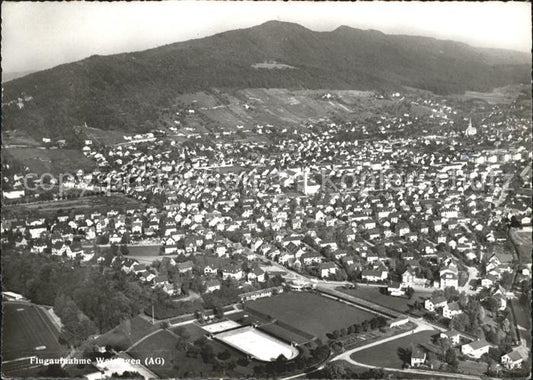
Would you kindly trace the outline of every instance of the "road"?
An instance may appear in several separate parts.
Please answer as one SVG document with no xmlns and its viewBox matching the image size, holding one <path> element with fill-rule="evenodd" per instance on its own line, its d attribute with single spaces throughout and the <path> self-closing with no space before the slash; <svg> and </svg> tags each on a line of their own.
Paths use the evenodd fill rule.
<svg viewBox="0 0 533 380">
<path fill-rule="evenodd" d="M 349 350 L 331 359 L 330 362 L 342 360 L 357 366 L 370 369 L 381 369 L 386 371 L 416 374 L 420 374 L 438 376 L 442 376 L 450 378 L 469 379 L 480 379 L 480 377 L 461 374 L 426 370 L 412 369 L 403 369 L 380 367 L 361 363 L 351 358 L 351 355 L 356 352 L 360 351 L 379 345 L 424 331 L 434 331 L 434 328 L 424 321 L 423 320 L 415 320 L 419 323 L 417 327 L 413 330 L 390 337 L 359 347 Z"/>
<path fill-rule="evenodd" d="M 344 360 L 356 365 L 362 365 L 350 358 L 353 353 L 360 351 L 379 345 L 414 334 L 424 331 L 434 331 L 434 329 L 430 327 L 425 324 L 418 324 L 416 328 L 412 330 L 377 341 L 346 351 L 335 357 L 329 360 L 331 362 L 340 360 Z M 377 367 L 369 366 L 369 368 L 379 368 Z M 361 366 L 366 366 L 365 364 Z"/>
</svg>

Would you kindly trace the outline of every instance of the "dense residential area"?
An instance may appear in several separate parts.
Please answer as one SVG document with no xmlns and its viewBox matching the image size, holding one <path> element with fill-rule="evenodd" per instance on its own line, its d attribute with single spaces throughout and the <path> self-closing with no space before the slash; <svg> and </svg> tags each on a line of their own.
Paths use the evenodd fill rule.
<svg viewBox="0 0 533 380">
<path fill-rule="evenodd" d="M 532 378 L 532 179 L 531 4 L 524 2 L 208 2 L 2 2 L 2 90 L 0 256 L 2 290 L 1 377 L 8 379 L 155 380 L 175 379 L 484 380 Z"/>
<path fill-rule="evenodd" d="M 134 346 L 155 332 L 171 340 L 200 332 L 184 330 L 184 326 L 202 326 L 213 322 L 243 324 L 251 318 L 262 331 L 307 350 L 302 363 L 267 367 L 257 362 L 250 373 L 290 373 L 329 356 L 335 360 L 323 370 L 347 372 L 335 355 L 354 365 L 366 362 L 357 355 L 364 342 L 388 336 L 386 325 L 400 335 L 410 331 L 418 337 L 436 333 L 419 341 L 399 337 L 405 359 L 398 368 L 510 376 L 523 374 L 530 364 L 530 326 L 531 242 L 527 242 L 531 229 L 531 124 L 519 99 L 509 106 L 481 104 L 466 114 L 461 102 L 409 93 L 384 94 L 402 109 L 423 105 L 425 113 L 393 112 L 361 122 L 323 121 L 296 129 L 257 124 L 244 132 L 255 138 L 234 140 L 228 132 L 211 138 L 183 127 L 160 128 L 149 133 L 123 137 L 124 141 L 109 145 L 86 138 L 81 152 L 94 165 L 92 171 L 80 169 L 57 178 L 28 174 L 30 167 L 15 167 L 4 161 L 2 242 L 5 289 L 46 309 L 58 322 L 60 344 L 75 357 L 90 357 L 94 352 L 124 352 L 136 358 Z M 309 292 L 348 303 L 370 315 L 363 322 L 333 328 L 324 335 L 313 330 L 299 329 L 277 313 L 276 299 Z M 252 367 L 239 358 L 242 347 L 234 351 L 221 350 L 210 373 L 199 372 L 194 365 L 184 373 L 173 354 L 162 373 L 199 376 L 215 372 L 233 356 L 239 365 L 227 369 L 243 376 Z M 176 112 L 176 126 L 186 121 L 180 115 L 194 113 L 195 102 Z M 254 305 L 262 299 L 272 299 L 271 312 L 266 314 Z M 43 139 L 43 149 L 62 150 L 50 139 Z M 196 344 L 179 348 L 188 356 Z M 137 341 L 131 336 L 133 323 L 136 327 Z M 156 375 L 162 369 L 147 365 Z M 209 351 L 222 349 L 209 343 Z M 324 102 L 333 95 L 324 92 Z"/>
</svg>

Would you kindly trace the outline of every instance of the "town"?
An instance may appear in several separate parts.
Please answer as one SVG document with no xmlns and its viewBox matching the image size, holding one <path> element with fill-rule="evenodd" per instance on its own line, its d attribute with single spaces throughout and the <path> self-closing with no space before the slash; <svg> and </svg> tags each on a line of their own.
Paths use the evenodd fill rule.
<svg viewBox="0 0 533 380">
<path fill-rule="evenodd" d="M 170 118 L 150 132 L 125 136 L 114 144 L 86 136 L 78 148 L 93 167 L 56 175 L 40 173 L 14 159 L 3 160 L 3 195 L 2 240 L 5 311 L 10 315 L 28 312 L 28 319 L 51 315 L 45 325 L 56 333 L 39 335 L 42 344 L 30 343 L 34 355 L 88 358 L 109 356 L 105 364 L 54 367 L 36 374 L 56 376 L 63 373 L 95 379 L 126 372 L 148 378 L 226 376 L 265 376 L 286 377 L 307 372 L 309 376 L 336 378 L 360 373 L 379 378 L 383 371 L 395 374 L 477 377 L 528 377 L 531 363 L 531 118 L 520 99 L 505 105 L 482 102 L 467 105 L 461 100 L 406 91 L 368 93 L 363 96 L 390 101 L 396 108 L 362 121 L 327 118 L 295 127 L 255 124 L 213 134 L 194 127 L 190 120 L 207 109 L 196 99 L 169 112 Z M 11 347 L 8 342 L 4 347 L 4 372 L 18 376 L 34 374 L 20 353 L 29 347 Z M 69 140 L 43 137 L 41 152 L 64 150 Z M 342 94 L 323 92 L 318 102 L 340 101 Z M 165 364 L 142 365 L 151 355 L 161 355 Z M 129 359 L 135 364 L 119 366 Z"/>
</svg>

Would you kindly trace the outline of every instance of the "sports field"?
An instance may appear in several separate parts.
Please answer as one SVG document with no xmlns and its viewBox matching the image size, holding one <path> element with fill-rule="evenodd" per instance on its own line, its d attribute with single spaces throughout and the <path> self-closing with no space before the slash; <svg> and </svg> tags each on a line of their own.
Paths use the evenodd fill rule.
<svg viewBox="0 0 533 380">
<path fill-rule="evenodd" d="M 15 303 L 8 302 L 3 304 L 2 352 L 2 360 L 5 361 L 34 356 L 45 358 L 57 358 L 69 351 L 64 347 L 58 343 L 58 331 L 44 312 L 36 306 L 31 304 Z"/>
<path fill-rule="evenodd" d="M 375 317 L 376 315 L 334 300 L 313 293 L 303 292 L 291 292 L 272 297 L 260 299 L 246 304 L 246 310 L 252 312 L 258 312 L 264 316 L 269 316 L 294 328 L 322 339 L 327 339 L 326 335 L 337 329 L 346 328 L 354 324 L 369 320 Z"/>
<path fill-rule="evenodd" d="M 409 350 L 421 343 L 426 343 L 430 341 L 432 336 L 438 332 L 434 330 L 421 332 L 374 346 L 364 350 L 353 353 L 350 357 L 354 360 L 361 363 L 386 368 L 394 368 L 401 369 L 404 363 L 410 359 Z"/>
<path fill-rule="evenodd" d="M 294 347 L 279 340 L 265 333 L 250 326 L 241 328 L 216 334 L 215 338 L 257 359 L 264 361 L 275 361 L 281 354 L 288 360 L 295 358 L 298 354 L 298 350 Z"/>
</svg>

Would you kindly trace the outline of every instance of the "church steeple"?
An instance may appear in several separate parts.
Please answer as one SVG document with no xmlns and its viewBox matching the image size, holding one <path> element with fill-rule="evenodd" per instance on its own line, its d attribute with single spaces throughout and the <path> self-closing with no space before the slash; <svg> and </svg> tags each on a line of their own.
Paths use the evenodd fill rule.
<svg viewBox="0 0 533 380">
<path fill-rule="evenodd" d="M 471 136 L 476 135 L 477 131 L 475 127 L 472 126 L 472 120 L 470 116 L 468 128 L 465 130 L 465 134 L 469 136 Z"/>
</svg>

